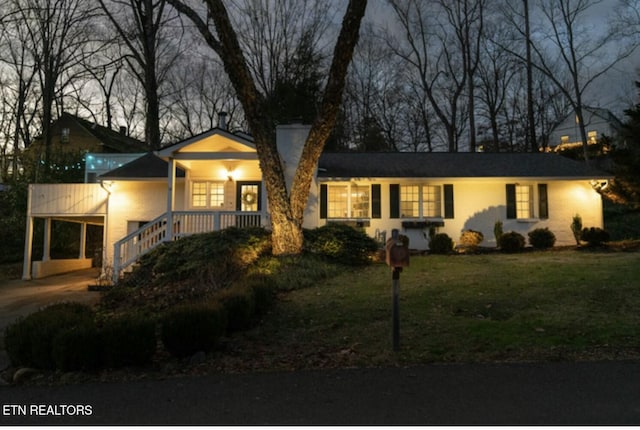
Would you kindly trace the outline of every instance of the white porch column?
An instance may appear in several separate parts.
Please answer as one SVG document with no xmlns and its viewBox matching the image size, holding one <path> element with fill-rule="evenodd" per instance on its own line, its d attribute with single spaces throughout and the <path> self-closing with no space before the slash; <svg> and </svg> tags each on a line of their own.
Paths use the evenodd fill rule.
<svg viewBox="0 0 640 430">
<path fill-rule="evenodd" d="M 176 171 L 174 159 L 170 157 L 168 163 L 168 185 L 167 208 L 167 224 L 165 241 L 171 241 L 173 236 L 173 217 L 175 194 L 175 182 L 176 184 L 175 171 Z"/>
<path fill-rule="evenodd" d="M 86 256 L 86 241 L 87 227 L 87 223 L 81 223 L 80 240 L 79 259 L 84 259 Z"/>
<path fill-rule="evenodd" d="M 45 218 L 44 230 L 44 234 L 43 253 L 42 261 L 46 261 L 50 260 L 50 253 L 51 231 L 51 222 L 52 222 L 51 218 Z"/>
<path fill-rule="evenodd" d="M 32 255 L 33 233 L 33 229 L 34 221 L 32 216 L 30 216 L 30 206 L 28 212 L 26 224 L 25 241 L 24 255 L 23 266 L 23 273 L 22 280 L 31 280 L 31 261 Z M 31 189 L 29 189 L 29 196 L 31 193 Z M 31 199 L 29 198 L 29 206 Z"/>
</svg>

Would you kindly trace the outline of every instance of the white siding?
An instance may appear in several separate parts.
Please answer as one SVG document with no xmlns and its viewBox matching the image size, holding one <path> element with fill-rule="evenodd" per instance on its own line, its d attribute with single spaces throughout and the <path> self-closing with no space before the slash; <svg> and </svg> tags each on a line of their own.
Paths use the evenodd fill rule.
<svg viewBox="0 0 640 430">
<path fill-rule="evenodd" d="M 128 226 L 132 222 L 151 221 L 167 211 L 167 181 L 148 182 L 136 181 L 115 181 L 109 203 L 109 214 L 107 223 L 106 244 L 106 260 L 110 265 L 113 260 L 113 246 L 115 242 L 121 239 L 129 233 Z M 181 191 L 176 197 L 176 203 L 184 200 Z M 177 190 L 181 190 L 182 186 L 176 186 Z"/>
<path fill-rule="evenodd" d="M 496 246 L 493 230 L 496 221 L 503 221 L 503 232 L 513 231 L 520 232 L 527 239 L 527 233 L 537 228 L 547 227 L 556 235 L 556 246 L 576 244 L 570 227 L 574 215 L 579 214 L 585 227 L 603 227 L 602 206 L 601 196 L 593 189 L 587 180 L 564 181 L 519 179 L 483 180 L 448 180 L 422 182 L 436 185 L 453 184 L 454 206 L 454 219 L 443 219 L 444 226 L 438 228 L 438 232 L 446 233 L 457 243 L 463 231 L 469 229 L 481 231 L 485 237 L 482 246 Z M 390 219 L 390 204 L 389 185 L 408 183 L 408 179 L 398 180 L 374 180 L 358 181 L 359 185 L 381 183 L 381 219 L 370 219 L 370 226 L 366 228 L 368 234 L 374 238 L 376 230 L 386 231 L 389 238 L 392 229 L 399 229 L 400 233 L 408 236 L 410 240 L 410 247 L 416 249 L 428 249 L 428 229 L 403 229 L 402 224 L 403 218 Z M 534 195 L 534 217 L 527 220 L 506 219 L 506 183 L 517 183 L 522 184 L 531 184 Z M 538 193 L 537 184 L 547 184 L 548 209 L 549 213 L 548 219 L 539 219 L 538 214 Z M 327 220 L 319 218 L 319 208 L 312 211 L 308 220 L 317 219 L 320 226 L 326 224 Z M 315 196 L 319 194 L 316 187 Z"/>
<path fill-rule="evenodd" d="M 98 184 L 30 184 L 30 216 L 87 216 L 102 215 L 106 214 L 106 208 L 107 192 Z"/>
</svg>

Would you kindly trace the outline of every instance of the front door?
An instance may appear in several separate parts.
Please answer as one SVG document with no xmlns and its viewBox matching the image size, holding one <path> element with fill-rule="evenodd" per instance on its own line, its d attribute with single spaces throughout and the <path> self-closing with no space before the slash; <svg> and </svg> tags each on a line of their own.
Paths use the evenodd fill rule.
<svg viewBox="0 0 640 430">
<path fill-rule="evenodd" d="M 237 184 L 237 198 L 236 196 L 237 205 L 236 210 L 241 211 L 247 211 L 256 212 L 261 210 L 261 182 L 257 181 L 256 182 L 238 181 Z"/>
</svg>

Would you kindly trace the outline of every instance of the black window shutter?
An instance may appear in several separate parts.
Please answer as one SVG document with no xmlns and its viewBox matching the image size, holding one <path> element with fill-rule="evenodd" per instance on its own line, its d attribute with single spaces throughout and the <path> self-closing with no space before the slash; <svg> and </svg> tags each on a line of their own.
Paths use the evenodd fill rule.
<svg viewBox="0 0 640 430">
<path fill-rule="evenodd" d="M 390 184 L 389 188 L 390 194 L 390 218 L 400 218 L 400 184 Z"/>
<path fill-rule="evenodd" d="M 547 188 L 547 184 L 538 184 L 538 188 L 539 210 L 539 218 L 543 219 L 547 219 L 549 217 L 548 208 Z"/>
<path fill-rule="evenodd" d="M 320 218 L 322 219 L 326 219 L 327 217 L 328 192 L 327 185 L 325 184 L 321 184 L 320 187 Z"/>
<path fill-rule="evenodd" d="M 506 208 L 507 216 L 506 214 L 507 219 L 516 219 L 516 188 L 515 184 L 506 184 Z"/>
<path fill-rule="evenodd" d="M 444 187 L 444 219 L 454 219 L 454 201 L 453 188 L 453 184 L 444 184 L 443 189 Z"/>
<path fill-rule="evenodd" d="M 371 218 L 381 218 L 381 184 L 372 184 L 371 187 Z"/>
</svg>

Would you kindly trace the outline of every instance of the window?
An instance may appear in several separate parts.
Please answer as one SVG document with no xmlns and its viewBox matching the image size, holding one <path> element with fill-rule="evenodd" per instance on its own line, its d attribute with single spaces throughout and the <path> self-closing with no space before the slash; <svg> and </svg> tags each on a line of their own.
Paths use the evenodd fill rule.
<svg viewBox="0 0 640 430">
<path fill-rule="evenodd" d="M 561 136 L 561 144 L 568 144 L 569 142 L 569 136 L 567 135 L 563 135 L 565 136 Z"/>
<path fill-rule="evenodd" d="M 533 204 L 531 187 L 528 185 L 516 185 L 516 217 L 519 219 L 523 219 L 532 218 L 532 210 Z"/>
<path fill-rule="evenodd" d="M 353 184 L 347 185 L 328 185 L 327 190 L 327 218 L 368 218 L 370 213 L 370 187 Z"/>
<path fill-rule="evenodd" d="M 197 208 L 206 207 L 207 205 L 207 191 L 206 193 L 207 186 L 207 182 L 194 182 L 192 186 L 192 206 Z"/>
<path fill-rule="evenodd" d="M 589 131 L 587 135 L 588 139 L 588 144 L 596 144 L 597 142 L 597 131 Z"/>
<path fill-rule="evenodd" d="M 441 218 L 441 187 L 433 185 L 400 185 L 400 216 L 408 218 L 432 217 Z"/>
<path fill-rule="evenodd" d="M 191 207 L 196 208 L 218 208 L 224 205 L 224 182 L 194 181 L 191 186 Z"/>
<path fill-rule="evenodd" d="M 525 185 L 517 184 L 506 184 L 506 201 L 507 219 L 517 219 L 522 220 L 533 219 L 537 217 L 543 219 L 548 218 L 549 214 L 549 204 L 547 194 L 547 184 L 538 184 L 536 188 L 537 190 L 537 195 L 534 194 L 534 186 L 530 184 Z M 537 216 L 534 212 L 535 202 L 537 198 L 538 211 Z"/>
<path fill-rule="evenodd" d="M 68 128 L 62 128 L 61 133 L 61 137 L 60 139 L 61 143 L 68 143 L 70 140 L 70 129 Z"/>
<path fill-rule="evenodd" d="M 407 217 L 411 218 L 420 216 L 419 212 L 420 202 L 420 187 L 417 185 L 400 185 L 400 213 L 401 217 Z"/>
<path fill-rule="evenodd" d="M 351 186 L 351 218 L 369 218 L 369 208 L 370 204 L 369 202 L 370 198 L 369 193 L 369 186 L 360 186 L 353 184 Z"/>
<path fill-rule="evenodd" d="M 424 217 L 441 217 L 441 194 L 439 186 L 427 185 L 422 185 L 422 202 L 423 206 L 422 215 Z"/>
<path fill-rule="evenodd" d="M 348 218 L 348 197 L 347 186 L 335 186 L 333 185 L 328 187 L 328 218 Z"/>
<path fill-rule="evenodd" d="M 212 207 L 220 207 L 224 205 L 224 183 L 220 182 L 212 182 L 214 183 L 209 183 L 209 187 L 210 205 Z"/>
</svg>

